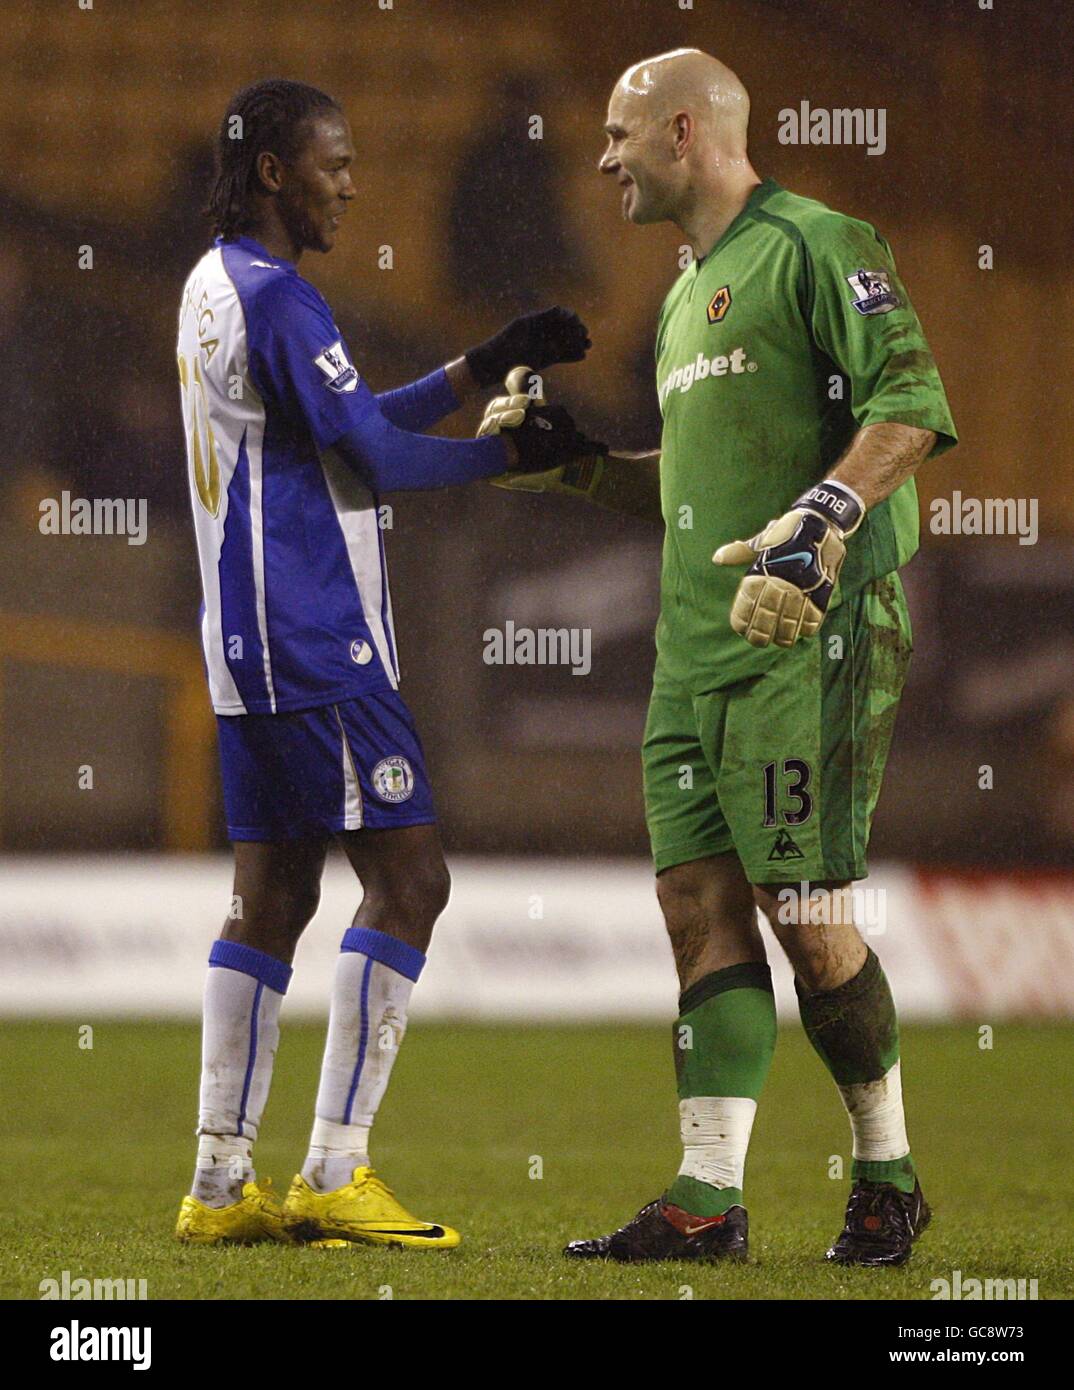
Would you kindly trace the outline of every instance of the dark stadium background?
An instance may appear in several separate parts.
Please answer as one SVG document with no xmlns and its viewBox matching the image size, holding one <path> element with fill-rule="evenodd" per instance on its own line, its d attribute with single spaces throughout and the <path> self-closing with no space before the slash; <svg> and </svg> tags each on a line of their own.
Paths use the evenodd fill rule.
<svg viewBox="0 0 1074 1390">
<path fill-rule="evenodd" d="M 0 1059 L 5 1187 L 0 1296 L 34 1300 L 62 1275 L 145 1279 L 153 1300 L 383 1298 L 755 1300 L 807 1300 L 929 1300 L 958 1275 L 1039 1282 L 1041 1300 L 1071 1296 L 1070 1109 L 1055 1082 L 1074 1066 L 1074 419 L 1074 206 L 1069 179 L 1071 5 L 1053 0 L 682 0 L 81 0 L 0 0 Z M 596 173 L 607 97 L 619 73 L 639 58 L 684 44 L 707 48 L 736 69 L 752 95 L 751 157 L 760 173 L 875 224 L 892 244 L 949 391 L 962 445 L 921 470 L 922 552 L 904 572 L 917 639 L 856 920 L 881 957 L 898 1003 L 910 1139 L 937 1219 L 905 1269 L 836 1271 L 822 1260 L 843 1206 L 850 1143 L 844 1110 L 800 1027 L 791 969 L 766 927 L 781 1037 L 749 1153 L 752 1260 L 739 1268 L 563 1267 L 564 1241 L 609 1228 L 659 1191 L 681 1158 L 668 1045 L 677 984 L 647 856 L 639 759 L 658 595 L 659 530 L 560 499 L 509 495 L 487 486 L 394 497 L 388 555 L 404 686 L 426 745 L 453 881 L 375 1136 L 375 1161 L 414 1210 L 457 1222 L 465 1243 L 450 1259 L 408 1261 L 401 1251 L 189 1251 L 170 1239 L 178 1201 L 190 1179 L 206 952 L 231 899 L 214 732 L 195 629 L 198 599 L 175 357 L 177 307 L 185 276 L 204 250 L 210 143 L 231 93 L 267 75 L 306 79 L 340 100 L 355 132 L 358 195 L 332 254 L 300 265 L 333 305 L 362 373 L 377 390 L 421 376 L 528 307 L 565 302 L 583 314 L 595 342 L 587 363 L 548 372 L 549 390 L 619 448 L 659 443 L 652 346 L 657 310 L 679 268 L 680 232 L 623 225 L 616 190 Z M 285 1187 L 308 1134 L 338 944 L 360 894 L 339 853 L 328 861 L 319 913 L 300 943 L 257 1165 Z M 590 629 L 593 669 L 485 665 L 484 632 L 505 625 Z M 779 144 L 779 111 L 811 107 L 885 109 L 887 150 Z M 930 506 L 955 494 L 1036 503 L 1040 540 L 931 534 Z M 146 501 L 149 538 L 41 534 L 40 506 L 62 495 Z M 830 1315 L 842 1351 L 852 1322 L 876 1357 L 891 1348 L 859 1306 Z M 477 406 L 449 423 L 472 434 Z"/>
<path fill-rule="evenodd" d="M 0 846 L 12 852 L 206 848 L 224 844 L 211 730 L 194 642 L 197 590 L 173 356 L 180 285 L 206 241 L 201 217 L 213 131 L 231 91 L 262 75 L 290 75 L 322 86 L 342 101 L 355 133 L 359 195 L 332 255 L 302 262 L 336 309 L 360 367 L 377 390 L 415 377 L 470 344 L 522 308 L 563 301 L 584 315 L 596 343 L 588 363 L 550 372 L 549 388 L 614 445 L 646 448 L 659 439 L 652 366 L 653 323 L 683 240 L 675 228 L 622 225 L 616 196 L 596 173 L 607 91 L 629 60 L 682 43 L 700 43 L 731 61 L 752 93 L 752 157 L 760 172 L 875 223 L 892 243 L 947 383 L 962 446 L 920 472 L 923 522 L 934 496 L 1039 498 L 1040 541 L 930 535 L 907 573 L 918 648 L 875 831 L 875 853 L 922 863 L 1065 864 L 1074 850 L 1074 502 L 1069 404 L 1074 206 L 1058 189 L 1070 22 L 1063 9 L 905 0 L 894 33 L 886 3 L 618 3 L 333 3 L 217 5 L 176 0 L 99 0 L 95 5 L 0 3 L 0 217 L 0 406 L 5 424 L 0 553 Z M 480 487 L 395 498 L 389 557 L 405 692 L 423 731 L 449 850 L 480 853 L 645 854 L 638 757 L 657 597 L 659 536 L 653 528 L 556 499 L 514 497 Z M 510 618 L 529 625 L 591 627 L 594 671 L 484 666 L 482 632 Z M 813 106 L 886 107 L 888 150 L 779 145 L 777 113 L 806 97 Z M 147 498 L 150 540 L 40 535 L 39 502 L 66 489 L 75 496 Z M 79 789 L 73 768 L 94 766 L 93 795 Z M 994 269 L 977 268 L 981 245 L 994 247 Z M 977 789 L 983 764 L 993 767 L 994 789 Z M 543 118 L 543 139 L 528 138 L 531 115 Z M 79 248 L 89 245 L 94 268 L 79 269 Z M 475 409 L 450 427 L 473 430 Z"/>
</svg>

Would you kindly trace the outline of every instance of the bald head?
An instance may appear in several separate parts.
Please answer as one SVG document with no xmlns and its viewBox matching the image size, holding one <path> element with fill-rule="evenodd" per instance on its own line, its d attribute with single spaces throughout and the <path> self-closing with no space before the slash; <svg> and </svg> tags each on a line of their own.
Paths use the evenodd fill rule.
<svg viewBox="0 0 1074 1390">
<path fill-rule="evenodd" d="M 623 215 L 636 224 L 670 219 L 681 225 L 701 208 L 706 219 L 718 223 L 722 207 L 734 204 L 747 188 L 759 182 L 747 156 L 749 97 L 741 81 L 725 64 L 698 49 L 678 49 L 642 60 L 623 72 L 611 94 L 605 128 L 609 143 L 599 165 L 602 172 L 615 175 L 623 191 Z"/>
<path fill-rule="evenodd" d="M 679 49 L 645 59 L 626 70 L 618 81 L 612 100 L 618 98 L 629 109 L 650 120 L 669 120 L 681 111 L 688 112 L 698 123 L 705 138 L 717 140 L 725 148 L 746 148 L 749 108 L 749 97 L 743 84 L 731 69 L 714 57 L 695 49 Z"/>
</svg>

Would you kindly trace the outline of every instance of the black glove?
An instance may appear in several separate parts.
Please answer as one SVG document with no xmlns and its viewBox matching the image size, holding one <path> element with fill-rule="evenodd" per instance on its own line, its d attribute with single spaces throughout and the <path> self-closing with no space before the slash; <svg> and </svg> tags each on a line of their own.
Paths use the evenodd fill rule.
<svg viewBox="0 0 1074 1390">
<path fill-rule="evenodd" d="M 518 452 L 518 467 L 510 472 L 535 473 L 557 468 L 578 459 L 607 455 L 607 445 L 589 439 L 578 430 L 572 417 L 563 406 L 531 404 L 527 410 L 522 424 L 509 432 Z"/>
<path fill-rule="evenodd" d="M 575 313 L 559 305 L 549 309 L 530 313 L 515 319 L 485 342 L 465 352 L 465 359 L 476 382 L 481 387 L 488 387 L 501 380 L 515 363 L 526 362 L 536 371 L 559 362 L 581 361 L 592 344 L 586 326 Z"/>
<path fill-rule="evenodd" d="M 569 412 L 560 405 L 547 405 L 543 397 L 532 397 L 521 390 L 532 373 L 528 366 L 518 366 L 509 373 L 506 383 L 507 395 L 494 398 L 489 403 L 477 432 L 477 438 L 506 432 L 516 445 L 518 462 L 511 474 L 544 472 L 581 459 L 590 459 L 608 454 L 607 445 L 588 438 L 578 430 Z"/>
</svg>

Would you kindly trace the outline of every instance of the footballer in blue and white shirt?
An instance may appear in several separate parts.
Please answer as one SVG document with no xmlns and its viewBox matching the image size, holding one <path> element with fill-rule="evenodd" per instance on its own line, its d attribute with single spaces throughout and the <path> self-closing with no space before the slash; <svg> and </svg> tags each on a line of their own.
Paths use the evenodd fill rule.
<svg viewBox="0 0 1074 1390">
<path fill-rule="evenodd" d="M 346 209 L 356 199 L 351 132 L 336 101 L 305 83 L 260 81 L 235 95 L 221 124 L 210 209 L 216 238 L 189 274 L 179 305 L 178 360 L 191 497 L 204 601 L 200 628 L 212 704 L 217 716 L 226 818 L 235 856 L 234 910 L 211 948 L 205 991 L 197 1166 L 176 1227 L 180 1240 L 205 1244 L 257 1240 L 341 1240 L 442 1248 L 458 1244 L 457 1231 L 412 1217 L 377 1176 L 369 1159 L 369 1133 L 406 1026 L 407 1005 L 449 885 L 419 737 L 401 695 L 379 505 L 381 493 L 448 486 L 517 471 L 540 472 L 593 451 L 562 408 L 520 396 L 491 418 L 505 433 L 469 440 L 431 438 L 423 431 L 520 364 L 534 369 L 583 358 L 590 342 L 579 317 L 560 307 L 522 316 L 448 365 L 400 389 L 377 394 L 369 388 L 324 298 L 296 269 L 304 251 L 330 252 Z M 284 1203 L 256 1180 L 251 1151 L 271 1082 L 280 1008 L 298 939 L 315 911 L 327 845 L 336 837 L 362 884 L 361 903 L 342 939 L 309 1151 Z"/>
<path fill-rule="evenodd" d="M 331 709 L 312 721 L 311 767 L 281 767 L 283 782 L 253 789 L 234 727 L 221 723 L 225 800 L 232 839 L 292 838 L 371 825 L 410 824 L 434 818 L 419 746 L 397 691 L 398 667 L 379 503 L 381 491 L 447 486 L 507 471 L 503 442 L 496 438 L 460 442 L 416 435 L 458 408 L 459 400 L 444 367 L 402 389 L 375 395 L 360 375 L 324 298 L 294 265 L 245 235 L 216 239 L 186 280 L 179 317 L 178 357 L 194 519 L 204 598 L 201 631 L 213 707 L 219 717 Z M 414 775 L 411 804 L 385 800 L 371 770 L 391 755 L 408 758 Z M 385 743 L 346 703 L 374 695 L 365 707 L 388 719 Z M 581 327 L 564 311 L 551 311 L 559 329 L 576 337 Z M 333 746 L 331 771 L 323 761 L 325 737 Z"/>
</svg>

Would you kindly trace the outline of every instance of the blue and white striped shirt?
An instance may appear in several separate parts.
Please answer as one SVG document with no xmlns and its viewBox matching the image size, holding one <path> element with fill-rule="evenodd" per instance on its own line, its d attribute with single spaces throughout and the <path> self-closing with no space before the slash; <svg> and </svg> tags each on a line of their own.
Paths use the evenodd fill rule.
<svg viewBox="0 0 1074 1390">
<path fill-rule="evenodd" d="M 359 376 L 325 300 L 289 261 L 273 258 L 255 240 L 218 241 L 198 262 L 185 285 L 179 318 L 178 352 L 190 482 L 204 599 L 202 637 L 213 708 L 221 715 L 294 711 L 398 686 L 398 670 L 378 499 L 379 489 L 439 486 L 503 472 L 506 457 L 501 440 L 435 440 L 403 431 L 424 429 L 458 407 L 443 369 L 401 389 L 375 396 Z"/>
</svg>

